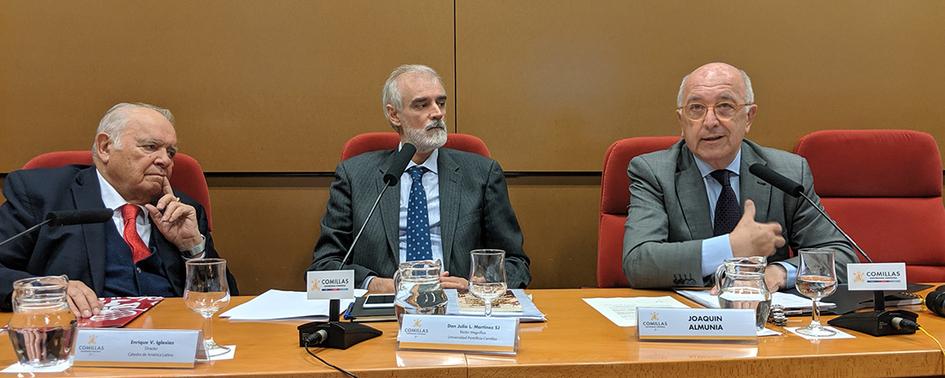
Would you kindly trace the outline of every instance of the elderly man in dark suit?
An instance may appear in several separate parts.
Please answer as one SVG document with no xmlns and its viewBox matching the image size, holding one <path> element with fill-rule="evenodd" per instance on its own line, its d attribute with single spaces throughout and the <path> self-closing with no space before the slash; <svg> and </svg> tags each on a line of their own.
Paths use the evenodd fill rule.
<svg viewBox="0 0 945 378">
<path fill-rule="evenodd" d="M 441 281 L 446 288 L 466 288 L 470 267 L 470 249 L 493 248 L 505 250 L 508 287 L 524 287 L 530 282 L 529 261 L 522 248 L 523 238 L 509 199 L 502 169 L 496 161 L 475 154 L 443 148 L 447 138 L 445 119 L 447 96 L 440 77 L 429 66 L 405 65 L 392 72 L 384 87 L 382 102 L 389 124 L 400 134 L 401 142 L 414 144 L 418 148 L 397 186 L 385 192 L 375 215 L 367 226 L 345 267 L 354 269 L 356 286 L 379 292 L 394 292 L 392 276 L 400 262 L 418 260 L 441 260 L 445 270 Z M 391 150 L 365 153 L 341 162 L 337 167 L 326 212 L 321 222 L 321 233 L 314 249 L 314 258 L 309 270 L 339 269 L 342 259 L 383 186 L 383 171 L 396 151 Z"/>
<path fill-rule="evenodd" d="M 68 301 L 76 316 L 88 317 L 98 313 L 101 307 L 98 296 L 181 296 L 184 290 L 185 259 L 218 257 L 207 229 L 207 220 L 203 207 L 182 193 L 175 193 L 169 183 L 177 141 L 171 112 L 153 105 L 121 103 L 108 110 L 100 122 L 93 144 L 93 167 L 69 166 L 58 168 L 15 171 L 8 175 L 3 188 L 6 201 L 0 208 L 0 241 L 44 220 L 47 211 L 107 208 L 114 209 L 113 219 L 104 223 L 42 228 L 0 248 L 0 308 L 10 311 L 12 285 L 15 280 L 42 275 L 67 275 L 69 279 Z M 231 293 L 238 294 L 234 280 L 229 277 Z"/>
<path fill-rule="evenodd" d="M 788 246 L 796 251 L 802 248 L 824 248 L 834 250 L 839 279 L 844 279 L 846 263 L 857 261 L 853 251 L 838 232 L 806 202 L 786 195 L 749 172 L 748 167 L 756 163 L 764 165 L 803 185 L 807 195 L 817 202 L 810 169 L 805 159 L 790 153 L 760 146 L 745 139 L 757 112 L 750 80 L 745 72 L 725 63 L 711 63 L 698 68 L 682 80 L 677 100 L 677 116 L 684 138 L 669 149 L 639 156 L 631 160 L 628 171 L 631 180 L 629 209 L 623 248 L 623 267 L 631 286 L 639 288 L 666 288 L 676 286 L 702 286 L 726 257 L 765 256 L 769 264 L 765 270 L 765 281 L 770 290 L 793 288 L 797 270 L 798 257 L 788 258 Z"/>
</svg>

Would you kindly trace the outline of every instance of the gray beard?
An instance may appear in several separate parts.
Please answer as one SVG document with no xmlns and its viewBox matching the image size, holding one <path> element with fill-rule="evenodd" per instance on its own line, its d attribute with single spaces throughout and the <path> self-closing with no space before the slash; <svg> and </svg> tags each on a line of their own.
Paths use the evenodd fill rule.
<svg viewBox="0 0 945 378">
<path fill-rule="evenodd" d="M 423 130 L 404 127 L 405 142 L 413 144 L 417 148 L 417 152 L 424 153 L 428 153 L 443 146 L 447 140 L 446 122 L 441 120 L 429 123 Z M 435 125 L 443 127 L 434 129 Z"/>
</svg>

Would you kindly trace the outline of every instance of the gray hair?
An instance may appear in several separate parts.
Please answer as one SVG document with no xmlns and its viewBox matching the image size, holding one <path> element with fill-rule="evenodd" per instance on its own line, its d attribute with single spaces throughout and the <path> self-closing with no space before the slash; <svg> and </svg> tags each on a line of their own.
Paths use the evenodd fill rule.
<svg viewBox="0 0 945 378">
<path fill-rule="evenodd" d="M 754 95 L 750 77 L 748 75 L 744 70 L 738 69 L 741 75 L 746 89 L 745 96 L 744 100 L 746 104 L 754 104 Z M 682 107 L 685 99 L 683 98 L 684 94 L 684 88 L 690 75 L 687 75 L 682 79 L 677 96 L 677 107 Z"/>
<path fill-rule="evenodd" d="M 105 113 L 100 121 L 96 131 L 96 135 L 103 133 L 107 134 L 114 145 L 120 148 L 120 137 L 121 133 L 128 123 L 130 110 L 144 108 L 153 110 L 164 116 L 173 126 L 174 122 L 174 115 L 167 109 L 144 103 L 120 103 L 113 106 Z M 93 144 L 93 156 L 95 156 L 95 151 L 98 142 L 94 139 Z"/>
<path fill-rule="evenodd" d="M 392 105 L 398 111 L 403 110 L 403 103 L 397 79 L 404 74 L 413 73 L 423 73 L 428 74 L 434 77 L 443 85 L 442 79 L 434 69 L 424 65 L 411 64 L 413 65 L 402 65 L 392 71 L 385 83 L 382 92 L 382 109 L 386 119 L 387 113 L 387 104 Z"/>
</svg>

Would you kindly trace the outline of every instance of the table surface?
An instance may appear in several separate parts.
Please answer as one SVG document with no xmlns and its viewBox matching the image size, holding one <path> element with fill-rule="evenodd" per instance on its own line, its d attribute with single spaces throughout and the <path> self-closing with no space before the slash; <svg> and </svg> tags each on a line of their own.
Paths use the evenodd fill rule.
<svg viewBox="0 0 945 378">
<path fill-rule="evenodd" d="M 323 358 L 360 376 L 450 376 L 465 377 L 522 376 L 608 376 L 638 374 L 665 376 L 758 376 L 773 372 L 780 376 L 906 376 L 943 374 L 943 355 L 934 342 L 923 334 L 876 337 L 849 331 L 856 339 L 808 341 L 778 327 L 768 325 L 784 335 L 759 338 L 757 343 L 637 341 L 636 327 L 619 328 L 584 302 L 582 298 L 674 295 L 668 292 L 624 289 L 567 289 L 563 290 L 528 290 L 537 306 L 547 315 L 547 323 L 523 323 L 520 328 L 519 353 L 513 356 L 505 356 L 443 352 L 399 351 L 396 345 L 396 322 L 366 323 L 383 331 L 383 335 L 344 350 L 313 349 Z M 62 374 L 78 377 L 90 376 L 137 377 L 160 376 L 339 376 L 337 372 L 308 355 L 298 344 L 297 326 L 305 321 L 244 322 L 213 318 L 214 334 L 217 343 L 238 345 L 235 359 L 198 363 L 194 369 L 129 369 L 74 367 Z M 186 308 L 180 298 L 169 298 L 128 325 L 133 328 L 199 329 L 203 319 Z M 945 341 L 945 320 L 923 309 L 911 307 L 920 314 L 919 321 L 935 338 Z M 0 364 L 6 366 L 16 361 L 10 343 L 0 342 Z M 802 326 L 809 322 L 809 317 L 791 317 L 788 326 Z M 252 297 L 233 297 L 230 307 L 248 301 Z M 2 313 L 0 323 L 7 323 L 11 314 Z M 685 303 L 695 306 L 692 302 L 679 298 Z"/>
</svg>

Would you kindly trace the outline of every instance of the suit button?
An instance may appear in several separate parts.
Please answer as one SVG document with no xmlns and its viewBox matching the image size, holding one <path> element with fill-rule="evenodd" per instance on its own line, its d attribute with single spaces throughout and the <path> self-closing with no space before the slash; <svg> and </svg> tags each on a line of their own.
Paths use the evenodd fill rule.
<svg viewBox="0 0 945 378">
<path fill-rule="evenodd" d="M 140 268 L 137 268 L 135 269 L 137 273 L 141 273 L 142 272 Z"/>
</svg>

